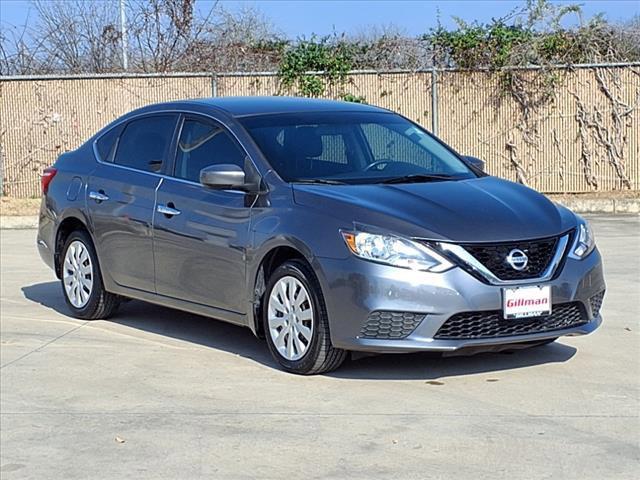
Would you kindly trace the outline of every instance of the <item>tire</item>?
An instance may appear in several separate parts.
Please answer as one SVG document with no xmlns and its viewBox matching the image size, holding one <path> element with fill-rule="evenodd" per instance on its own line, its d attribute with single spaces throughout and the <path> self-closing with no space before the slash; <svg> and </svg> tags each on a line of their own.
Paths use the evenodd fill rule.
<svg viewBox="0 0 640 480">
<path fill-rule="evenodd" d="M 269 350 L 276 361 L 288 372 L 305 375 L 325 373 L 338 368 L 346 358 L 347 354 L 345 350 L 334 348 L 331 342 L 327 312 L 320 285 L 313 271 L 305 262 L 298 260 L 290 260 L 279 266 L 269 279 L 266 286 L 262 312 L 264 330 Z"/>
<path fill-rule="evenodd" d="M 64 298 L 74 317 L 88 320 L 99 319 L 107 319 L 115 313 L 120 303 L 120 298 L 116 295 L 108 292 L 104 289 L 101 272 L 94 246 L 87 232 L 80 230 L 71 232 L 64 245 L 61 258 L 61 285 Z"/>
</svg>

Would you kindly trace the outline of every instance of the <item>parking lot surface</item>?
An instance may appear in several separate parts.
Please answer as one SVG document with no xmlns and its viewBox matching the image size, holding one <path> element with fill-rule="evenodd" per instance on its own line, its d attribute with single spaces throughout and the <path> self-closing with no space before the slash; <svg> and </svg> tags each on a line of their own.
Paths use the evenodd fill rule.
<svg viewBox="0 0 640 480">
<path fill-rule="evenodd" d="M 603 309 L 604 325 L 591 336 L 564 338 L 553 344 L 520 352 L 445 358 L 432 354 L 370 356 L 351 361 L 329 376 L 296 377 L 278 370 L 263 342 L 253 337 L 248 329 L 136 301 L 128 302 L 112 320 L 86 322 L 68 317 L 58 282 L 37 256 L 34 230 L 1 231 L 0 477 L 4 480 L 23 478 L 56 479 L 328 478 L 397 479 L 450 478 L 541 478 L 612 479 L 637 478 L 640 467 L 640 217 L 591 217 L 604 260 L 608 290 Z"/>
</svg>

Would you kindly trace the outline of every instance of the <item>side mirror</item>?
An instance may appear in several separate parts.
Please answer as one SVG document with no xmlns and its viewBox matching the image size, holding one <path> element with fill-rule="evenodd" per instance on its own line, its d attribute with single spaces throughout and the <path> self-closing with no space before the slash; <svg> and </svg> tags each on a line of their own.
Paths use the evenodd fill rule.
<svg viewBox="0 0 640 480">
<path fill-rule="evenodd" d="M 485 170 L 485 162 L 482 160 L 476 157 L 470 156 L 464 156 L 463 158 L 470 164 L 480 170 L 484 172 Z"/>
<path fill-rule="evenodd" d="M 220 164 L 206 167 L 200 171 L 200 183 L 205 186 L 215 189 L 244 190 L 246 189 L 245 178 L 245 173 L 239 166 L 232 164 Z"/>
</svg>

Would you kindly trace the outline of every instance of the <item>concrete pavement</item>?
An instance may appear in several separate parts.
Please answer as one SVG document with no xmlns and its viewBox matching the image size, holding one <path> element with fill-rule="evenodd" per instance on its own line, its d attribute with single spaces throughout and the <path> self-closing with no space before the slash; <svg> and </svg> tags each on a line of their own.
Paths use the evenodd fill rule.
<svg viewBox="0 0 640 480">
<path fill-rule="evenodd" d="M 86 322 L 67 317 L 58 282 L 37 256 L 34 230 L 1 230 L 0 477 L 4 480 L 28 478 L 57 479 L 333 478 L 392 479 L 454 478 L 539 478 L 614 479 L 637 478 L 640 465 L 640 216 L 591 218 L 605 262 L 608 290 L 603 309 L 604 324 L 594 335 L 561 339 L 553 344 L 520 352 L 445 358 L 430 354 L 374 356 L 352 361 L 330 376 L 298 377 L 278 371 L 264 344 L 247 330 L 205 318 L 134 301 L 127 303 L 111 321 Z"/>
</svg>

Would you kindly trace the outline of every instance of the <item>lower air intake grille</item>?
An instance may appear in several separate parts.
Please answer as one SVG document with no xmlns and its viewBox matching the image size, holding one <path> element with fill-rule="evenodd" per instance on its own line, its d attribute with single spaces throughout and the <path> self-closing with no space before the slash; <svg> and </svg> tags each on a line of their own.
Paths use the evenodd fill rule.
<svg viewBox="0 0 640 480">
<path fill-rule="evenodd" d="M 441 326 L 434 338 L 439 339 L 468 339 L 491 338 L 539 333 L 579 326 L 587 322 L 587 317 L 581 302 L 572 303 L 560 304 L 553 306 L 551 315 L 546 316 L 512 320 L 505 320 L 501 311 L 464 312 L 452 316 Z"/>
<path fill-rule="evenodd" d="M 418 314 L 407 312 L 375 311 L 370 314 L 367 320 L 362 327 L 360 334 L 360 338 L 389 339 L 402 339 L 411 334 L 424 318 L 425 314 Z"/>
<path fill-rule="evenodd" d="M 605 291 L 603 291 L 595 295 L 590 298 L 590 302 L 592 313 L 594 317 L 598 315 L 600 311 L 603 301 L 605 293 Z"/>
</svg>

